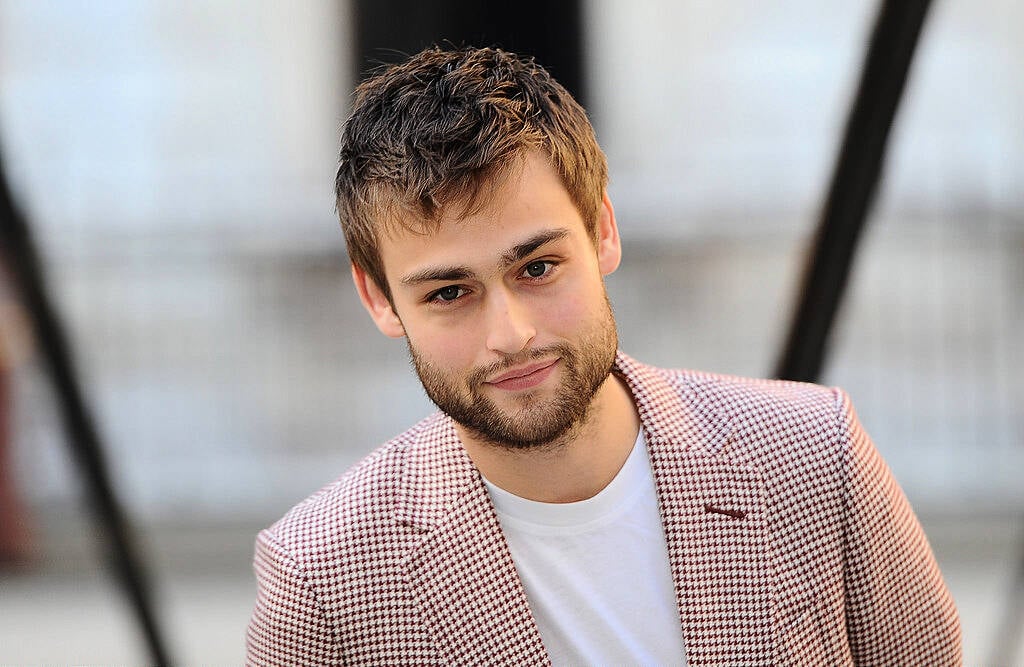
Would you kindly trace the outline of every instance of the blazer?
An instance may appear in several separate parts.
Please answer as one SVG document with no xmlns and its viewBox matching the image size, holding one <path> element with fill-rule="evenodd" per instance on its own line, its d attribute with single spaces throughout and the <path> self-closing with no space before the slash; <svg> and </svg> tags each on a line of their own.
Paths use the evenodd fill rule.
<svg viewBox="0 0 1024 667">
<path fill-rule="evenodd" d="M 657 489 L 688 665 L 953 665 L 961 662 L 959 619 L 925 536 L 907 500 L 857 420 L 848 397 L 841 390 L 800 383 L 750 379 L 648 367 L 619 352 L 614 371 L 628 383 L 641 419 Z M 462 448 L 451 418 L 438 412 L 373 452 L 332 484 L 314 494 L 258 536 L 254 562 L 259 592 L 246 637 L 249 664 L 302 665 L 373 664 L 550 665 L 520 580 L 481 476 Z"/>
</svg>

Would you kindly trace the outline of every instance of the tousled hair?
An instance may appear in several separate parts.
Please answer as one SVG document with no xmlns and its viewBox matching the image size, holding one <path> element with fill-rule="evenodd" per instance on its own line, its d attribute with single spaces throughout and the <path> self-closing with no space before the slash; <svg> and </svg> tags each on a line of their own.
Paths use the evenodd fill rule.
<svg viewBox="0 0 1024 667">
<path fill-rule="evenodd" d="M 583 107 L 535 61 L 495 48 L 448 50 L 433 47 L 378 72 L 357 87 L 352 114 L 345 125 L 335 186 L 337 208 L 351 261 L 370 276 L 390 300 L 392 296 L 383 270 L 379 242 L 390 230 L 405 229 L 424 234 L 436 229 L 445 213 L 467 216 L 486 200 L 489 191 L 519 168 L 530 151 L 539 151 L 550 160 L 591 235 L 596 238 L 596 225 L 607 180 L 607 164 Z"/>
</svg>

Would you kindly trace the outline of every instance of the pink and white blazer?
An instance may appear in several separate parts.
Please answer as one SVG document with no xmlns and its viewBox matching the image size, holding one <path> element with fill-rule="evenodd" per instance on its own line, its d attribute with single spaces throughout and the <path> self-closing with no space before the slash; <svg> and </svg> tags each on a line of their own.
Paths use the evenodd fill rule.
<svg viewBox="0 0 1024 667">
<path fill-rule="evenodd" d="M 614 371 L 627 381 L 640 415 L 655 477 L 688 665 L 953 665 L 961 663 L 958 615 L 921 527 L 902 492 L 859 423 L 845 393 L 809 384 L 749 379 L 649 367 L 619 353 Z M 379 448 L 333 483 L 304 501 L 258 537 L 254 565 L 259 591 L 246 638 L 249 665 L 550 664 L 482 478 L 462 449 L 451 419 L 438 412 Z"/>
</svg>

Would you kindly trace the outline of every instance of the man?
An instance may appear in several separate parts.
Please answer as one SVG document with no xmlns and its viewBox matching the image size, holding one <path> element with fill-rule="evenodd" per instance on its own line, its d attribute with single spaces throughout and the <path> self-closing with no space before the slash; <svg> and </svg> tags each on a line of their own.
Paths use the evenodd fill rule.
<svg viewBox="0 0 1024 667">
<path fill-rule="evenodd" d="M 710 665 L 957 664 L 961 658 L 956 610 L 912 510 L 840 391 L 804 384 L 745 379 L 648 367 L 617 351 L 617 334 L 602 278 L 618 268 L 621 252 L 615 216 L 606 189 L 607 167 L 583 108 L 536 63 L 495 49 L 443 51 L 427 50 L 361 84 L 345 132 L 335 189 L 359 297 L 382 334 L 406 339 L 419 379 L 440 410 L 388 443 L 259 535 L 254 563 L 260 590 L 248 634 L 248 660 L 255 664 L 668 664 Z"/>
</svg>

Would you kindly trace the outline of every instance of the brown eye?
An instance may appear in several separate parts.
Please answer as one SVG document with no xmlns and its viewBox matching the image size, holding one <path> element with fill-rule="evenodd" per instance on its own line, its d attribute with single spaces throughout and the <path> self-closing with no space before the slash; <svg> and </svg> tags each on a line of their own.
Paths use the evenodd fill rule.
<svg viewBox="0 0 1024 667">
<path fill-rule="evenodd" d="M 458 286 L 447 286 L 442 288 L 436 292 L 436 298 L 437 298 L 443 301 L 452 301 L 456 299 L 460 296 L 461 290 Z"/>
<path fill-rule="evenodd" d="M 535 278 L 543 276 L 548 271 L 548 262 L 540 261 L 529 263 L 525 268 L 525 273 L 531 277 Z"/>
</svg>

